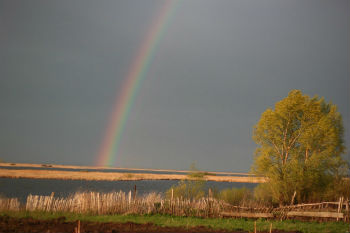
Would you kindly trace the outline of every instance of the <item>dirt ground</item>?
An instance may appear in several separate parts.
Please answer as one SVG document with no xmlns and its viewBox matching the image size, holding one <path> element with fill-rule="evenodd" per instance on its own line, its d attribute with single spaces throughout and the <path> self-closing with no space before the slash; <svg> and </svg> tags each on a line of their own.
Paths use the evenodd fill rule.
<svg viewBox="0 0 350 233">
<path fill-rule="evenodd" d="M 184 228 L 174 227 L 160 227 L 151 223 L 145 224 L 138 224 L 129 222 L 125 223 L 108 223 L 86 222 L 80 222 L 80 233 L 116 233 L 127 232 L 162 233 L 186 233 L 223 232 L 227 233 L 228 231 L 213 230 L 203 227 Z M 52 220 L 38 220 L 30 218 L 23 218 L 21 219 L 8 217 L 0 217 L 0 232 L 8 232 L 35 233 L 39 232 L 48 233 L 72 233 L 76 232 L 78 224 L 77 222 L 66 222 L 64 217 Z M 289 232 L 273 230 L 272 233 L 299 233 L 297 232 Z M 248 233 L 245 231 L 235 231 L 231 233 Z"/>
</svg>

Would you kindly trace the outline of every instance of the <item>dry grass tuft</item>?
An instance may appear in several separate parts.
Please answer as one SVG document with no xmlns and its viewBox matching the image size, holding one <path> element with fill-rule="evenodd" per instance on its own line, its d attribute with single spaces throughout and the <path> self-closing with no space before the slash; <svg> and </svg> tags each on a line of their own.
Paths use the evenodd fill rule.
<svg viewBox="0 0 350 233">
<path fill-rule="evenodd" d="M 0 211 L 19 211 L 20 209 L 20 203 L 18 199 L 16 198 L 10 198 L 0 197 Z"/>
</svg>

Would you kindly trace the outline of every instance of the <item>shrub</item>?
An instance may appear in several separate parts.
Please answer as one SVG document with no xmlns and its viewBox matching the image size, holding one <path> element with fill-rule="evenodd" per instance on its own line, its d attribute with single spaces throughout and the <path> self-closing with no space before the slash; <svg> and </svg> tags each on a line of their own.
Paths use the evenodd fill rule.
<svg viewBox="0 0 350 233">
<path fill-rule="evenodd" d="M 204 172 L 197 171 L 195 172 L 190 172 L 188 175 L 189 178 L 192 179 L 204 179 L 207 174 L 208 173 Z"/>
<path fill-rule="evenodd" d="M 219 199 L 220 199 L 232 205 L 243 205 L 252 199 L 252 191 L 245 187 L 241 188 L 235 188 L 222 190 L 219 194 Z"/>
<path fill-rule="evenodd" d="M 176 198 L 195 199 L 197 199 L 205 196 L 204 188 L 205 182 L 206 181 L 200 180 L 181 180 L 177 185 L 173 186 L 168 190 L 166 192 L 166 197 L 170 199 L 172 194 L 172 189 L 173 191 L 173 197 Z"/>
<path fill-rule="evenodd" d="M 208 172 L 199 171 L 196 167 L 195 163 L 192 163 L 190 167 L 190 171 L 187 176 L 188 176 L 189 179 L 198 179 L 202 180 L 208 175 L 212 175 Z"/>
<path fill-rule="evenodd" d="M 339 199 L 339 197 L 343 197 L 346 199 L 350 199 L 350 179 L 348 178 L 341 178 L 343 179 L 339 179 L 335 180 L 331 185 L 330 184 L 323 196 L 323 199 L 328 201 L 329 200 L 334 201 L 338 201 Z"/>
<path fill-rule="evenodd" d="M 130 173 L 125 173 L 124 176 L 126 179 L 130 179 L 134 177 L 134 174 Z"/>
<path fill-rule="evenodd" d="M 254 199 L 259 203 L 264 205 L 268 205 L 275 204 L 272 198 L 271 192 L 270 188 L 267 183 L 261 183 L 255 188 L 253 192 L 254 192 Z"/>
</svg>

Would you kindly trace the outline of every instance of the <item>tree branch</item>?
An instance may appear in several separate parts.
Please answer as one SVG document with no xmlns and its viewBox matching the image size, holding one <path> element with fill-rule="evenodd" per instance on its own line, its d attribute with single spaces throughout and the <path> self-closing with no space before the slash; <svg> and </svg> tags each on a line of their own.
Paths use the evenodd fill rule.
<svg viewBox="0 0 350 233">
<path fill-rule="evenodd" d="M 283 162 L 283 155 L 279 150 L 276 144 L 271 140 L 269 140 L 270 142 L 274 147 L 277 153 Z"/>
<path fill-rule="evenodd" d="M 287 123 L 286 128 L 283 135 L 283 144 L 285 150 L 286 148 L 286 138 L 288 130 L 288 127 L 290 123 L 290 115 L 289 113 L 288 118 L 289 118 Z"/>
<path fill-rule="evenodd" d="M 299 133 L 294 139 L 293 138 L 291 142 L 288 146 L 288 150 L 294 145 L 296 141 L 301 135 L 301 130 L 299 130 Z"/>
</svg>

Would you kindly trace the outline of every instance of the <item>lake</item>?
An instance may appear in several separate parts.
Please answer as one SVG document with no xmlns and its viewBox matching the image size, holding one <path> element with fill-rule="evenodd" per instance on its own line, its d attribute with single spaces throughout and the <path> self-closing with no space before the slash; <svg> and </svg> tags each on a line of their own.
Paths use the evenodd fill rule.
<svg viewBox="0 0 350 233">
<path fill-rule="evenodd" d="M 178 184 L 179 180 L 150 180 L 128 181 L 99 181 L 77 180 L 67 180 L 45 179 L 25 179 L 21 178 L 17 179 L 11 178 L 0 178 L 0 195 L 8 197 L 14 197 L 19 198 L 21 202 L 24 202 L 28 194 L 39 195 L 50 195 L 53 191 L 56 197 L 66 197 L 76 192 L 83 191 L 109 192 L 120 191 L 128 192 L 133 189 L 136 184 L 138 195 L 143 195 L 152 192 L 163 193 L 174 185 Z M 252 189 L 258 184 L 250 183 L 218 182 L 211 181 L 206 181 L 206 189 L 212 188 L 219 191 L 225 189 L 246 187 Z"/>
</svg>

